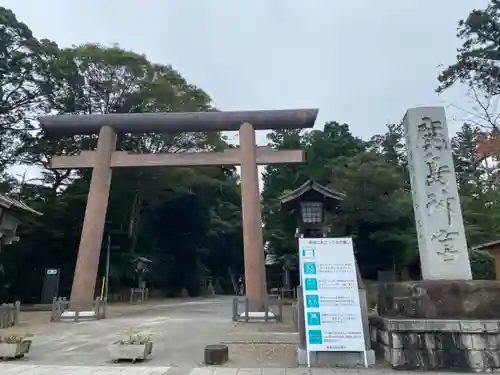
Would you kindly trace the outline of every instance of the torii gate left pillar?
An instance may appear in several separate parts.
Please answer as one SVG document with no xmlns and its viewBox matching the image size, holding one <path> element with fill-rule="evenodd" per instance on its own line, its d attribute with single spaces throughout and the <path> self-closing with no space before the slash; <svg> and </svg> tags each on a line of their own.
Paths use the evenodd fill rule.
<svg viewBox="0 0 500 375">
<path fill-rule="evenodd" d="M 71 300 L 72 308 L 78 310 L 82 307 L 85 308 L 88 302 L 93 300 L 100 257 L 100 253 L 104 230 L 112 175 L 111 162 L 111 157 L 116 145 L 117 136 L 114 130 L 109 126 L 103 126 L 100 130 L 95 154 L 95 158 L 100 162 L 94 164 L 92 174 L 78 252 L 77 260 L 71 293 Z"/>
<path fill-rule="evenodd" d="M 81 310 L 87 309 L 93 300 L 107 208 L 112 171 L 113 167 L 153 166 L 241 165 L 242 212 L 245 267 L 246 295 L 249 300 L 264 301 L 267 294 L 261 216 L 261 209 L 257 165 L 261 164 L 302 162 L 305 158 L 303 152 L 299 150 L 276 151 L 268 148 L 257 148 L 255 141 L 255 130 L 268 129 L 313 127 L 317 114 L 317 110 L 285 110 L 275 111 L 139 114 L 116 115 L 44 116 L 40 120 L 47 133 L 70 134 L 99 134 L 96 151 L 87 151 L 75 156 L 56 156 L 51 159 L 51 168 L 93 168 L 92 177 L 85 214 L 71 295 L 72 309 Z M 221 131 L 224 130 L 240 130 L 240 148 L 223 152 L 172 154 L 129 154 L 125 152 L 115 151 L 117 133 L 162 133 L 204 131 Z"/>
</svg>

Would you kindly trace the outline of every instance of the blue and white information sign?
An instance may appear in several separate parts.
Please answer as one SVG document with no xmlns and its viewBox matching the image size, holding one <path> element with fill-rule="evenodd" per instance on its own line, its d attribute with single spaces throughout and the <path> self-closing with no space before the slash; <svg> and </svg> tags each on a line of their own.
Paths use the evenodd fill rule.
<svg viewBox="0 0 500 375">
<path fill-rule="evenodd" d="M 308 363 L 311 351 L 342 351 L 363 352 L 366 360 L 365 343 L 357 280 L 355 257 L 351 238 L 300 238 L 299 243 L 301 278 L 304 296 L 304 309 Z"/>
</svg>

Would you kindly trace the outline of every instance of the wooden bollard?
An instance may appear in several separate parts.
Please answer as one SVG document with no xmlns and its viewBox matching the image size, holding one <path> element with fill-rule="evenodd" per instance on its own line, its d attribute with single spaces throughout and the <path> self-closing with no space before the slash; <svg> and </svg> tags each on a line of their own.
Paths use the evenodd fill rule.
<svg viewBox="0 0 500 375">
<path fill-rule="evenodd" d="M 215 345 L 206 345 L 204 353 L 204 361 L 206 365 L 221 365 L 227 362 L 229 358 L 228 349 L 226 345 L 217 344 Z"/>
</svg>

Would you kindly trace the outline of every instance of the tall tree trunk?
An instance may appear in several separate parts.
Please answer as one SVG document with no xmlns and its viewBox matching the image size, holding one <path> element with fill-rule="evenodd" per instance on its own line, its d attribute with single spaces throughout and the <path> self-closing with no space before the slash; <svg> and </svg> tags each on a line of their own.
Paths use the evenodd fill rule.
<svg viewBox="0 0 500 375">
<path fill-rule="evenodd" d="M 133 203 L 129 220 L 128 236 L 130 241 L 129 253 L 134 255 L 139 233 L 139 228 L 141 205 L 141 195 L 139 190 L 137 190 L 134 197 Z"/>
</svg>

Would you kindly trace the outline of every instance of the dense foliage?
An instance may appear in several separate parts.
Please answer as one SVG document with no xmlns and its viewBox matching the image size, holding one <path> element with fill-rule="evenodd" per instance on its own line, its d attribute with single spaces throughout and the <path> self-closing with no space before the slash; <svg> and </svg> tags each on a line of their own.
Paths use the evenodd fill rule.
<svg viewBox="0 0 500 375">
<path fill-rule="evenodd" d="M 308 162 L 300 166 L 267 166 L 264 178 L 264 217 L 269 251 L 279 260 L 296 259 L 293 237 L 294 222 L 279 209 L 278 198 L 292 181 L 295 187 L 311 178 L 347 194 L 338 213 L 330 218 L 331 234 L 353 236 L 360 268 L 365 277 L 376 278 L 378 270 L 400 270 L 404 267 L 418 265 L 418 256 L 408 174 L 404 151 L 404 140 L 401 125 L 391 124 L 384 135 L 376 135 L 366 142 L 353 136 L 346 125 L 333 122 L 325 125 L 324 130 L 300 133 L 288 131 L 273 132 L 269 137 L 272 144 L 278 148 L 303 147 L 308 153 Z M 463 20 L 459 21 L 457 35 L 462 44 L 457 53 L 457 60 L 439 75 L 437 92 L 442 92 L 457 83 L 468 85 L 475 107 L 471 110 L 464 109 L 472 117 L 451 140 L 468 244 L 475 245 L 496 239 L 500 234 L 500 193 L 497 187 L 499 179 L 500 136 L 498 102 L 500 91 L 500 0 L 492 0 L 486 9 L 475 9 Z M 482 279 L 494 278 L 492 258 L 486 251 L 471 251 L 470 258 L 474 277 Z"/>
<path fill-rule="evenodd" d="M 0 163 L 5 174 L 1 186 L 4 192 L 24 200 L 34 208 L 43 213 L 43 217 L 26 217 L 18 231 L 22 241 L 7 247 L 0 253 L 1 298 L 21 297 L 25 301 L 39 299 L 45 268 L 61 268 L 61 295 L 68 295 L 71 284 L 91 171 L 47 170 L 49 156 L 53 154 L 72 154 L 95 146 L 95 137 L 77 136 L 60 140 L 46 139 L 38 128 L 35 116 L 45 113 L 133 113 L 163 111 L 199 111 L 212 109 L 211 98 L 199 88 L 190 84 L 170 66 L 153 64 L 145 57 L 115 46 L 107 47 L 91 44 L 62 49 L 52 42 L 36 39 L 27 26 L 21 23 L 10 10 L 0 8 Z M 231 276 L 236 277 L 242 272 L 242 241 L 239 185 L 235 168 L 146 168 L 119 169 L 114 171 L 108 211 L 105 238 L 111 237 L 111 264 L 110 293 L 117 293 L 136 283 L 131 260 L 138 255 L 145 256 L 152 260 L 148 277 L 151 287 L 171 295 L 186 291 L 190 294 L 197 294 L 211 276 L 216 289 L 233 291 Z M 227 146 L 222 134 L 186 133 L 170 135 L 124 136 L 119 139 L 118 148 L 133 152 L 178 152 L 222 149 Z M 16 181 L 6 173 L 6 167 L 15 163 L 39 167 L 42 179 Z M 101 268 L 105 267 L 105 251 L 102 251 Z"/>
<path fill-rule="evenodd" d="M 401 125 L 388 125 L 386 134 L 374 136 L 366 142 L 350 134 L 347 124 L 327 123 L 323 131 L 315 130 L 310 132 L 284 131 L 270 133 L 271 143 L 278 148 L 303 147 L 308 155 L 306 164 L 295 166 L 268 166 L 264 175 L 264 218 L 269 251 L 279 260 L 296 259 L 296 243 L 293 235 L 297 224 L 288 215 L 279 210 L 279 196 L 292 185 L 296 187 L 310 178 L 348 195 L 341 204 L 339 211 L 329 218 L 332 235 L 346 235 L 355 237 L 355 249 L 361 272 L 367 278 L 377 278 L 377 270 L 391 270 L 400 271 L 403 267 L 415 265 L 418 261 L 416 238 L 409 179 L 404 150 L 404 137 Z M 488 177 L 497 172 L 496 163 L 488 163 L 476 153 L 476 141 L 484 134 L 477 128 L 465 124 L 452 140 L 458 184 L 460 193 L 468 243 L 473 246 L 496 238 L 500 232 L 498 216 L 500 212 L 498 201 L 500 193 Z M 473 252 L 471 256 L 472 267 L 476 278 L 493 278 L 491 258 L 488 254 Z"/>
<path fill-rule="evenodd" d="M 489 95 L 496 95 L 500 94 L 500 56 L 499 52 L 500 46 L 500 0 L 491 0 L 486 9 L 475 9 L 464 19 L 459 21 L 457 37 L 462 41 L 462 45 L 457 52 L 457 61 L 445 69 L 438 77 L 440 84 L 438 90 L 440 92 L 450 87 L 457 82 L 476 84 Z"/>
<path fill-rule="evenodd" d="M 3 248 L 0 254 L 0 299 L 21 298 L 24 302 L 39 301 L 45 268 L 61 268 L 61 295 L 68 295 L 72 280 L 91 171 L 48 170 L 49 156 L 55 154 L 71 155 L 95 147 L 95 136 L 75 136 L 57 140 L 45 138 L 35 118 L 43 113 L 133 113 L 163 111 L 195 111 L 214 110 L 209 96 L 201 89 L 190 84 L 171 66 L 151 63 L 146 57 L 120 48 L 90 44 L 61 49 L 52 41 L 38 39 L 9 9 L 0 8 L 0 192 L 19 198 L 43 213 L 42 217 L 26 216 L 18 231 L 21 241 Z M 114 170 L 104 239 L 111 239 L 111 294 L 126 290 L 136 282 L 130 259 L 140 254 L 152 260 L 148 277 L 151 287 L 167 295 L 184 293 L 197 294 L 211 277 L 217 291 L 233 292 L 233 279 L 243 272 L 240 193 L 235 168 L 135 168 Z M 295 223 L 292 217 L 280 210 L 278 196 L 311 178 L 348 195 L 338 213 L 330 218 L 332 235 L 353 235 L 362 274 L 369 278 L 377 277 L 377 270 L 399 269 L 417 262 L 416 239 L 401 125 L 389 125 L 385 134 L 363 140 L 352 135 L 347 124 L 329 122 L 320 130 L 307 131 L 283 130 L 269 134 L 270 145 L 280 149 L 303 148 L 307 153 L 307 162 L 301 165 L 266 166 L 264 177 L 263 210 L 267 251 L 280 263 L 296 261 Z M 468 240 L 472 245 L 498 237 L 500 212 L 496 186 L 498 172 L 495 154 L 486 156 L 476 151 L 476 142 L 491 132 L 467 123 L 453 139 L 453 149 Z M 460 34 L 465 40 L 458 62 L 440 75 L 441 90 L 459 80 L 476 79 L 487 94 L 496 95 L 497 69 L 495 63 L 498 53 L 491 52 L 491 65 L 483 58 L 493 47 L 489 47 L 478 56 L 476 44 L 500 45 L 496 29 L 483 17 L 498 19 L 498 1 L 494 1 L 485 12 L 476 11 L 460 25 Z M 170 135 L 120 136 L 118 148 L 132 152 L 171 152 L 219 150 L 229 146 L 222 134 L 185 133 Z M 487 254 L 471 254 L 475 276 L 491 279 L 491 259 Z M 36 166 L 40 172 L 41 178 L 14 178 L 9 172 L 14 164 Z M 105 240 L 102 253 L 100 276 L 104 273 Z M 473 38 L 474 32 L 489 41 Z M 480 75 L 469 75 L 480 70 Z"/>
</svg>

